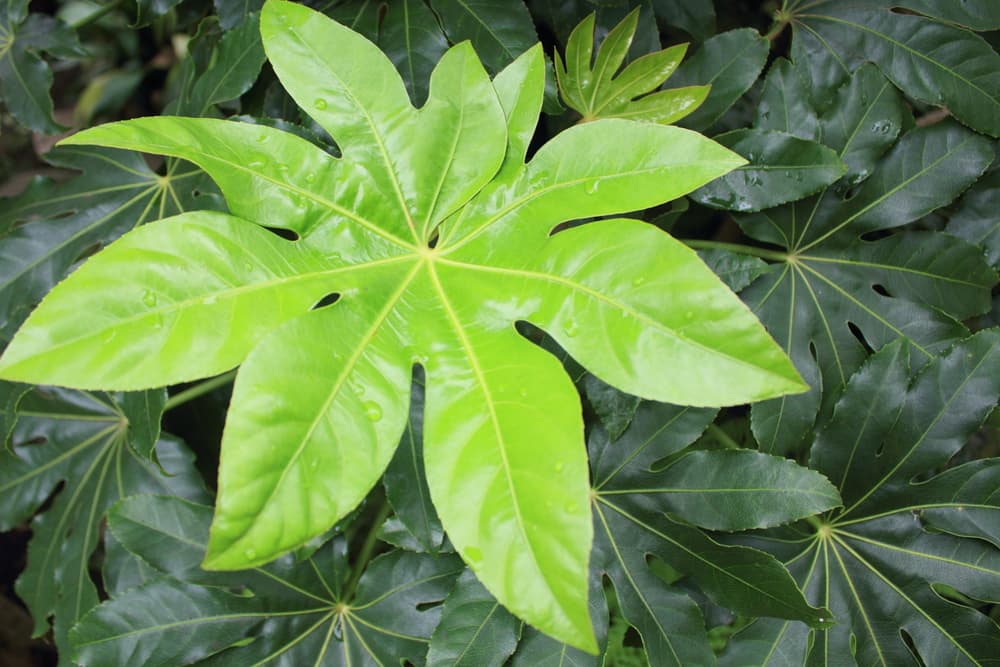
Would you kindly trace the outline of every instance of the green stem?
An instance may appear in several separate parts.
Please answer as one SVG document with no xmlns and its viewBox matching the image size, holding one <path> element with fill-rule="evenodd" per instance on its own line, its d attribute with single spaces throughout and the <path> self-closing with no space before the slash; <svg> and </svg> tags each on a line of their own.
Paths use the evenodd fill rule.
<svg viewBox="0 0 1000 667">
<path fill-rule="evenodd" d="M 372 556 L 378 537 L 378 531 L 391 512 L 391 507 L 384 495 L 375 518 L 360 550 L 357 558 L 352 568 L 351 577 L 343 589 L 342 600 L 350 601 L 361 576 Z"/>
<path fill-rule="evenodd" d="M 207 380 L 169 397 L 165 405 L 164 411 L 168 411 L 216 389 L 232 382 L 236 375 L 235 369 L 226 373 Z"/>
<path fill-rule="evenodd" d="M 818 517 L 814 516 L 808 516 L 804 518 L 808 523 L 814 527 L 817 531 L 823 528 L 824 524 Z"/>
<path fill-rule="evenodd" d="M 123 5 L 125 0 L 113 0 L 93 12 L 72 23 L 69 27 L 75 30 L 91 24 L 99 20 L 99 19 Z"/>
<path fill-rule="evenodd" d="M 773 261 L 781 262 L 785 262 L 789 259 L 787 253 L 748 245 L 704 240 L 690 239 L 684 239 L 683 242 L 690 247 L 694 249 L 720 249 L 742 254 L 754 256 Z"/>
<path fill-rule="evenodd" d="M 737 450 L 742 448 L 725 430 L 713 423 L 708 426 L 707 432 L 713 436 L 724 448 Z"/>
</svg>

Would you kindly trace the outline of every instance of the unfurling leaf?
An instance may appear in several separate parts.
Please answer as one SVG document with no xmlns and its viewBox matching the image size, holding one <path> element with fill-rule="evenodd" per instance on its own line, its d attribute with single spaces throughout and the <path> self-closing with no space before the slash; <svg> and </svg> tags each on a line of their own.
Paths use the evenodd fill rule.
<svg viewBox="0 0 1000 667">
<path fill-rule="evenodd" d="M 536 324 L 602 380 L 644 398 L 712 407 L 768 398 L 805 389 L 787 358 L 739 299 L 688 248 L 655 228 L 634 220 L 614 219 L 553 232 L 562 222 L 638 210 L 674 199 L 744 163 L 741 157 L 689 130 L 617 119 L 592 122 L 563 132 L 523 162 L 544 94 L 544 63 L 540 46 L 529 50 L 491 81 L 468 43 L 450 48 L 432 73 L 427 104 L 416 110 L 394 65 L 368 40 L 305 6 L 273 0 L 262 9 L 261 32 L 270 63 L 296 102 L 328 132 L 344 154 L 340 160 L 297 136 L 263 126 L 209 119 L 161 117 L 115 123 L 83 132 L 68 140 L 184 157 L 208 171 L 225 195 L 231 213 L 192 212 L 139 228 L 99 253 L 52 290 L 12 342 L 0 362 L 3 377 L 92 388 L 136 389 L 207 377 L 240 365 L 222 444 L 218 499 L 205 565 L 220 570 L 260 565 L 317 537 L 358 504 L 383 474 L 406 426 L 413 368 L 419 364 L 427 374 L 423 456 L 430 496 L 450 540 L 487 589 L 513 613 L 560 640 L 593 651 L 596 647 L 587 606 L 587 566 L 592 538 L 587 465 L 579 398 L 557 359 L 516 333 L 516 321 Z M 285 229 L 295 240 L 279 237 L 264 227 Z"/>
<path fill-rule="evenodd" d="M 570 107 L 580 113 L 586 122 L 600 118 L 624 118 L 670 124 L 692 113 L 707 97 L 710 86 L 703 85 L 652 92 L 667 80 L 678 66 L 687 49 L 685 44 L 645 55 L 628 64 L 619 72 L 631 45 L 639 18 L 638 7 L 609 32 L 593 58 L 595 15 L 591 14 L 572 31 L 566 46 L 565 61 L 555 51 L 555 68 L 562 100 Z"/>
</svg>

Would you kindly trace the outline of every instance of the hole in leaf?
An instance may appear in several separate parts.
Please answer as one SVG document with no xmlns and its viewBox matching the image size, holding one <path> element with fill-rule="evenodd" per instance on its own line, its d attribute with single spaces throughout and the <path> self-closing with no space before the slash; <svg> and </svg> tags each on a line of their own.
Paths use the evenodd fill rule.
<svg viewBox="0 0 1000 667">
<path fill-rule="evenodd" d="M 884 286 L 879 284 L 872 285 L 872 290 L 878 294 L 882 296 L 889 297 L 891 298 L 892 296 Z"/>
<path fill-rule="evenodd" d="M 900 627 L 899 634 L 904 644 L 914 659 L 914 664 L 920 665 L 922 667 L 926 667 L 926 663 L 921 659 L 910 634 L 904 629 Z"/>
<path fill-rule="evenodd" d="M 45 445 L 48 441 L 47 437 L 43 436 L 36 436 L 28 440 L 18 443 L 14 445 L 15 447 L 38 446 Z"/>
<path fill-rule="evenodd" d="M 276 235 L 287 240 L 294 241 L 298 241 L 300 237 L 295 231 L 288 229 L 277 227 L 263 227 L 266 229 Z"/>
<path fill-rule="evenodd" d="M 632 626 L 630 625 L 623 635 L 622 646 L 638 647 L 642 647 L 643 645 L 641 637 L 637 630 Z"/>
<path fill-rule="evenodd" d="M 103 245 L 100 241 L 89 246 L 79 253 L 77 257 L 74 259 L 74 263 L 79 262 L 91 256 L 101 249 Z"/>
<path fill-rule="evenodd" d="M 434 233 L 428 242 L 428 248 L 435 248 L 439 240 L 439 230 L 435 229 Z"/>
<path fill-rule="evenodd" d="M 421 602 L 416 605 L 416 610 L 421 612 L 436 608 L 444 604 L 444 599 L 440 600 L 427 602 Z"/>
<path fill-rule="evenodd" d="M 852 322 L 848 322 L 848 327 L 854 337 L 864 348 L 869 356 L 874 353 L 874 349 L 869 344 L 865 338 L 863 333 L 857 325 Z"/>
<path fill-rule="evenodd" d="M 873 231 L 867 232 L 861 235 L 861 239 L 868 242 L 877 241 L 881 239 L 886 238 L 892 234 L 887 230 L 875 230 Z"/>
<path fill-rule="evenodd" d="M 327 307 L 332 305 L 338 301 L 340 297 L 340 293 L 332 293 L 323 297 L 315 304 L 313 306 L 310 310 L 316 310 Z"/>
<path fill-rule="evenodd" d="M 818 362 L 818 352 L 816 347 L 814 343 L 810 341 L 809 346 L 809 352 L 814 362 Z"/>
</svg>

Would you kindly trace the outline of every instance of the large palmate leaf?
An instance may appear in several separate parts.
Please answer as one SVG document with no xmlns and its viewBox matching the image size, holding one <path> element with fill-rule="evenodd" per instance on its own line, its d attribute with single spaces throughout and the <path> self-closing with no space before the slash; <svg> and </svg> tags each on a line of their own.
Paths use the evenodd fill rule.
<svg viewBox="0 0 1000 667">
<path fill-rule="evenodd" d="M 968 603 L 969 599 L 996 603 L 1000 598 L 1000 509 L 996 460 L 974 461 L 925 479 L 958 451 L 992 410 L 1000 393 L 1000 331 L 987 330 L 957 344 L 912 379 L 909 362 L 916 353 L 906 342 L 890 344 L 869 360 L 851 379 L 831 419 L 817 434 L 810 451 L 810 464 L 838 484 L 845 505 L 812 524 L 761 534 L 748 543 L 771 551 L 785 561 L 812 603 L 830 606 L 838 625 L 811 632 L 774 620 L 758 620 L 730 640 L 721 665 L 843 664 L 844 657 L 854 657 L 849 664 L 880 665 L 913 664 L 912 651 L 921 657 L 921 665 L 994 664 L 1000 652 L 1000 627 Z"/>
<path fill-rule="evenodd" d="M 814 86 L 826 90 L 841 83 L 862 63 L 872 62 L 911 99 L 947 107 L 954 116 L 972 128 L 995 137 L 1000 135 L 1000 57 L 985 39 L 965 29 L 911 13 L 894 11 L 895 5 L 908 3 L 828 0 L 786 0 L 782 13 L 791 20 L 794 30 L 793 59 L 804 62 L 815 61 L 823 63 L 814 69 Z M 960 3 L 930 2 L 911 2 L 913 9 L 959 21 Z M 944 12 L 936 11 L 936 6 L 953 5 Z"/>
<path fill-rule="evenodd" d="M 820 626 L 829 619 L 830 612 L 809 606 L 785 569 L 773 557 L 759 551 L 723 546 L 693 524 L 738 531 L 762 524 L 778 525 L 840 505 L 836 490 L 820 475 L 785 460 L 748 451 L 697 451 L 675 456 L 696 439 L 715 416 L 715 411 L 647 402 L 641 405 L 632 424 L 619 440 L 612 442 L 601 429 L 595 429 L 588 443 L 594 483 L 595 549 L 593 566 L 611 578 L 624 618 L 639 630 L 652 665 L 711 664 L 712 659 L 698 606 L 683 592 L 659 579 L 648 566 L 650 556 L 656 556 L 679 572 L 693 576 L 703 590 L 718 603 L 745 614 L 781 617 Z M 675 457 L 667 468 L 654 471 L 654 464 L 668 457 Z"/>
<path fill-rule="evenodd" d="M 18 122 L 36 132 L 55 133 L 64 129 L 52 119 L 53 105 L 49 92 L 52 84 L 52 70 L 38 53 L 45 52 L 57 57 L 66 58 L 79 57 L 86 54 L 77 39 L 75 32 L 59 21 L 48 16 L 28 13 L 29 0 L 9 0 L 0 5 L 0 99 Z"/>
<path fill-rule="evenodd" d="M 233 573 L 208 573 L 197 567 L 204 554 L 212 508 L 169 497 L 135 496 L 116 504 L 109 516 L 109 528 L 126 550 L 154 568 L 155 575 L 137 588 L 120 593 L 91 612 L 71 632 L 77 661 L 84 667 L 133 664 L 170 667 L 192 664 L 219 666 L 270 665 L 389 665 L 405 660 L 422 665 L 429 638 L 442 614 L 440 604 L 463 568 L 457 556 L 436 556 L 395 551 L 372 560 L 352 592 L 348 588 L 345 544 L 339 538 L 327 544 L 309 558 L 298 563 L 288 556 L 263 568 Z"/>
<path fill-rule="evenodd" d="M 450 49 L 432 74 L 427 105 L 417 111 L 391 62 L 360 35 L 305 7 L 274 0 L 264 7 L 260 27 L 271 64 L 299 105 L 330 133 L 344 154 L 340 160 L 296 136 L 266 127 L 208 119 L 148 118 L 94 128 L 69 140 L 185 157 L 208 171 L 224 193 L 232 215 L 196 211 L 139 228 L 94 257 L 50 293 L 8 348 L 0 364 L 5 378 L 121 390 L 162 385 L 213 375 L 241 364 L 223 439 L 218 500 L 206 565 L 236 570 L 265 562 L 320 535 L 361 500 L 383 473 L 405 429 L 413 365 L 425 368 L 424 464 L 431 498 L 452 543 L 490 592 L 513 612 L 563 641 L 594 649 L 586 602 L 587 560 L 592 537 L 580 406 L 572 384 L 556 359 L 516 333 L 515 322 L 524 319 L 547 331 L 566 351 L 604 380 L 641 397 L 698 405 L 724 405 L 769 398 L 804 388 L 788 360 L 746 308 L 688 248 L 653 227 L 621 218 L 550 233 L 560 222 L 645 208 L 675 198 L 741 164 L 739 157 L 691 131 L 610 118 L 564 131 L 523 163 L 545 88 L 541 49 L 534 47 L 491 81 L 467 43 Z M 296 241 L 273 234 L 264 227 L 284 228 Z"/>
<path fill-rule="evenodd" d="M 895 141 L 903 122 L 903 105 L 892 85 L 872 65 L 859 69 L 837 94 L 836 103 L 817 119 L 818 137 L 848 165 L 843 181 L 808 199 L 737 219 L 746 234 L 784 249 L 784 253 L 764 253 L 781 260 L 781 269 L 767 272 L 744 292 L 744 297 L 791 356 L 812 387 L 811 393 L 756 404 L 753 411 L 753 429 L 762 450 L 773 453 L 793 452 L 804 443 L 821 408 L 827 411 L 852 372 L 865 360 L 869 348 L 877 349 L 903 334 L 913 340 L 916 354 L 926 359 L 966 333 L 959 321 L 990 309 L 989 290 L 997 278 L 977 247 L 953 236 L 922 231 L 887 231 L 903 226 L 952 201 L 988 167 L 994 156 L 991 142 L 951 121 L 913 130 Z M 873 240 L 862 240 L 874 232 L 881 233 Z"/>
<path fill-rule="evenodd" d="M 639 18 L 638 7 L 608 33 L 594 57 L 595 13 L 591 14 L 573 30 L 567 43 L 565 61 L 555 51 L 555 68 L 562 100 L 581 115 L 584 122 L 601 118 L 625 118 L 670 124 L 693 112 L 706 99 L 710 86 L 692 86 L 655 92 L 678 66 L 688 46 L 684 44 L 645 55 L 630 63 L 619 72 L 634 38 Z"/>
<path fill-rule="evenodd" d="M 17 582 L 16 592 L 33 614 L 36 635 L 45 634 L 52 616 L 55 636 L 64 664 L 69 664 L 68 629 L 99 600 L 88 570 L 90 557 L 98 543 L 102 518 L 106 509 L 119 498 L 134 493 L 166 493 L 199 501 L 207 498 L 187 448 L 175 438 L 164 437 L 155 445 L 160 468 L 134 449 L 147 431 L 142 425 L 155 421 L 157 426 L 165 397 L 163 390 L 152 391 L 145 401 L 141 396 L 93 394 L 60 389 L 36 389 L 19 400 L 12 436 L 12 451 L 0 451 L 0 529 L 9 530 L 35 513 L 61 484 L 51 504 L 32 521 L 33 537 L 29 545 L 27 567 Z"/>
<path fill-rule="evenodd" d="M 6 343 L 35 306 L 57 281 L 61 280 L 78 261 L 137 225 L 186 210 L 218 206 L 210 197 L 195 197 L 199 189 L 211 191 L 212 185 L 201 171 L 174 160 L 163 176 L 153 172 L 139 154 L 118 150 L 67 146 L 58 148 L 45 155 L 50 165 L 81 171 L 80 175 L 64 183 L 36 182 L 21 195 L 5 201 L 0 216 L 0 229 L 5 231 L 0 238 L 0 342 Z"/>
</svg>

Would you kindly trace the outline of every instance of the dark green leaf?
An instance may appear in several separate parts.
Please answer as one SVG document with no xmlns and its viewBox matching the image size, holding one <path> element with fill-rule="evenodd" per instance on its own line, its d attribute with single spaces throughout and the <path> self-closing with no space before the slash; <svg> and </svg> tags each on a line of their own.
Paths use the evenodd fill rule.
<svg viewBox="0 0 1000 667">
<path fill-rule="evenodd" d="M 6 202 L 0 214 L 0 229 L 14 228 L 0 239 L 0 340 L 7 341 L 30 311 L 55 283 L 63 278 L 76 262 L 133 227 L 162 216 L 218 204 L 209 197 L 196 197 L 195 192 L 214 189 L 202 171 L 172 160 L 165 177 L 158 176 L 137 153 L 99 148 L 61 147 L 49 153 L 46 159 L 54 166 L 82 171 L 81 175 L 63 183 L 36 182 L 24 193 Z"/>
<path fill-rule="evenodd" d="M 202 501 L 206 496 L 187 448 L 174 438 L 164 437 L 157 443 L 156 456 L 166 475 L 127 444 L 131 414 L 125 410 L 121 396 L 96 395 L 60 389 L 38 389 L 22 398 L 13 435 L 13 453 L 0 452 L 0 529 L 7 530 L 35 513 L 61 482 L 63 486 L 50 506 L 32 521 L 33 537 L 29 545 L 28 565 L 18 580 L 16 590 L 35 618 L 35 635 L 48 631 L 50 616 L 54 616 L 55 640 L 62 654 L 70 655 L 66 633 L 71 625 L 98 602 L 97 591 L 87 572 L 91 554 L 97 545 L 103 513 L 117 498 L 136 493 L 166 493 Z"/>
<path fill-rule="evenodd" d="M 665 469 L 652 474 L 645 480 L 634 476 L 635 490 L 615 490 L 615 493 L 642 493 L 645 497 L 642 502 L 675 514 L 684 520 L 708 529 L 731 531 L 770 527 L 822 512 L 841 504 L 837 490 L 821 475 L 785 459 L 743 450 L 737 451 L 695 451 L 682 456 Z"/>
<path fill-rule="evenodd" d="M 422 105 L 426 99 L 431 71 L 448 48 L 448 41 L 435 16 L 423 0 L 395 0 L 387 5 L 381 22 L 377 43 L 390 59 L 402 76 L 411 99 L 418 105 Z"/>
<path fill-rule="evenodd" d="M 682 29 L 699 41 L 703 41 L 712 35 L 715 31 L 716 15 L 713 2 L 709 0 L 653 0 L 653 4 L 657 18 L 669 25 Z"/>
<path fill-rule="evenodd" d="M 698 202 L 712 207 L 745 212 L 756 211 L 804 198 L 835 182 L 844 174 L 846 167 L 835 151 L 819 143 L 774 130 L 747 129 L 733 131 L 714 137 L 715 140 L 748 159 L 749 163 L 693 192 L 690 196 Z"/>
<path fill-rule="evenodd" d="M 686 127 L 702 130 L 708 128 L 745 93 L 756 80 L 764 66 L 769 52 L 769 42 L 752 29 L 744 28 L 721 33 L 705 41 L 696 52 L 682 64 L 672 78 L 673 85 L 679 86 L 702 85 L 711 84 L 711 89 L 706 101 L 680 124 Z"/>
<path fill-rule="evenodd" d="M 465 570 L 455 583 L 455 587 L 445 601 L 440 622 L 432 635 L 426 663 L 428 667 L 498 667 L 504 663 L 517 646 L 521 630 L 521 622 L 500 605 L 478 581 L 471 570 Z"/>
<path fill-rule="evenodd" d="M 161 421 L 167 399 L 167 393 L 165 389 L 138 392 L 127 392 L 122 395 L 121 400 L 122 411 L 128 416 L 128 439 L 130 446 L 139 454 L 155 461 L 155 445 L 159 439 L 161 430 Z"/>
<path fill-rule="evenodd" d="M 956 118 L 982 132 L 995 136 L 1000 135 L 1000 57 L 984 39 L 964 29 L 912 14 L 894 12 L 888 7 L 878 8 L 835 0 L 823 0 L 819 2 L 802 3 L 792 10 L 796 40 L 804 40 L 799 52 L 829 50 L 844 67 L 841 78 L 865 61 L 874 62 L 890 80 L 910 97 L 925 102 L 947 107 Z"/>
<path fill-rule="evenodd" d="M 761 130 L 773 130 L 793 135 L 806 140 L 820 140 L 820 128 L 818 116 L 810 103 L 810 90 L 809 83 L 799 70 L 789 61 L 783 58 L 777 58 L 772 64 L 764 81 L 763 89 L 755 113 L 754 127 Z"/>
<path fill-rule="evenodd" d="M 242 24 L 244 20 L 255 15 L 263 7 L 263 0 L 212 0 L 219 18 L 219 22 L 223 30 L 230 30 Z"/>
<path fill-rule="evenodd" d="M 32 389 L 31 385 L 20 383 L 0 381 L 0 449 L 10 451 L 10 439 L 17 420 L 16 410 L 21 398 Z"/>
<path fill-rule="evenodd" d="M 744 292 L 744 298 L 766 323 L 813 388 L 811 393 L 754 405 L 753 429 L 763 452 L 784 453 L 796 450 L 810 431 L 818 410 L 828 410 L 849 376 L 867 356 L 866 346 L 876 349 L 902 335 L 910 337 L 925 358 L 966 334 L 958 321 L 990 309 L 988 293 L 996 278 L 976 247 L 948 235 L 924 232 L 897 233 L 874 241 L 860 241 L 860 234 L 902 226 L 951 201 L 975 180 L 993 159 L 992 142 L 949 121 L 909 132 L 875 164 L 872 158 L 893 144 L 895 113 L 877 97 L 870 97 L 869 113 L 860 113 L 855 104 L 821 117 L 822 139 L 850 163 L 854 179 L 872 174 L 852 192 L 842 183 L 811 198 L 737 220 L 750 236 L 786 248 L 790 258 L 781 269 L 765 274 Z M 840 91 L 845 99 L 857 98 L 865 91 L 891 91 L 874 85 L 871 69 L 857 72 L 855 83 Z"/>
<path fill-rule="evenodd" d="M 223 35 L 214 48 L 208 61 L 200 66 L 192 57 L 185 64 L 185 71 L 182 76 L 187 82 L 179 96 L 168 108 L 169 112 L 181 115 L 204 116 L 217 104 L 237 98 L 247 91 L 257 79 L 265 58 L 259 30 L 259 16 L 254 14 L 238 26 Z"/>
<path fill-rule="evenodd" d="M 5 102 L 6 108 L 16 120 L 26 127 L 37 132 L 52 134 L 65 130 L 52 119 L 53 104 L 49 93 L 52 83 L 52 72 L 48 64 L 39 56 L 38 52 L 48 52 L 59 57 L 81 56 L 86 53 L 79 44 L 75 32 L 58 20 L 39 14 L 27 15 L 29 0 L 11 0 L 0 5 L 0 98 Z"/>
<path fill-rule="evenodd" d="M 430 4 L 440 19 L 445 32 L 453 44 L 469 39 L 489 73 L 495 73 L 500 71 L 518 56 L 536 43 L 538 38 L 532 21 L 527 9 L 521 0 L 430 0 Z"/>
<path fill-rule="evenodd" d="M 1000 5 L 990 0 L 962 0 L 956 3 L 950 0 L 894 0 L 886 4 L 896 7 L 901 7 L 913 10 L 925 15 L 961 25 L 977 31 L 986 31 L 1000 29 Z"/>
<path fill-rule="evenodd" d="M 136 26 L 146 26 L 156 19 L 162 17 L 172 10 L 182 0 L 136 0 L 137 15 L 136 18 Z"/>
<path fill-rule="evenodd" d="M 400 444 L 386 470 L 383 479 L 387 498 L 403 528 L 412 536 L 418 551 L 437 552 L 441 547 L 444 537 L 444 533 L 432 503 L 424 470 L 423 439 L 424 388 L 421 383 L 415 381 L 412 388 L 408 423 Z"/>
<path fill-rule="evenodd" d="M 759 258 L 722 249 L 713 248 L 698 251 L 699 256 L 720 278 L 729 288 L 736 292 L 741 291 L 768 270 L 768 265 Z"/>
<path fill-rule="evenodd" d="M 934 587 L 943 585 L 978 600 L 1000 600 L 1000 558 L 995 528 L 999 511 L 994 461 L 980 461 L 955 468 L 919 484 L 913 478 L 933 472 L 965 444 L 996 404 L 1000 391 L 1000 331 L 988 330 L 962 341 L 911 378 L 908 361 L 915 354 L 904 340 L 884 347 L 851 378 L 830 420 L 817 435 L 811 451 L 811 463 L 837 483 L 847 506 L 824 517 L 816 526 L 769 531 L 743 541 L 781 556 L 812 601 L 828 605 L 839 624 L 825 630 L 815 630 L 815 638 L 775 621 L 758 621 L 731 639 L 721 664 L 800 665 L 807 654 L 809 664 L 828 664 L 837 656 L 854 655 L 858 664 L 911 664 L 913 650 L 924 664 L 991 664 L 1000 651 L 1000 629 L 979 610 L 943 599 Z"/>
<path fill-rule="evenodd" d="M 640 403 L 641 399 L 635 396 L 627 394 L 605 383 L 591 374 L 587 374 L 583 380 L 583 391 L 588 401 L 596 413 L 604 428 L 612 439 L 617 439 L 627 428 L 631 422 Z"/>
<path fill-rule="evenodd" d="M 977 245 L 983 249 L 987 260 L 994 268 L 1000 268 L 1000 218 L 996 215 L 1000 208 L 1000 169 L 994 168 L 970 188 L 956 205 L 955 209 L 950 217 L 946 231 Z"/>
</svg>

